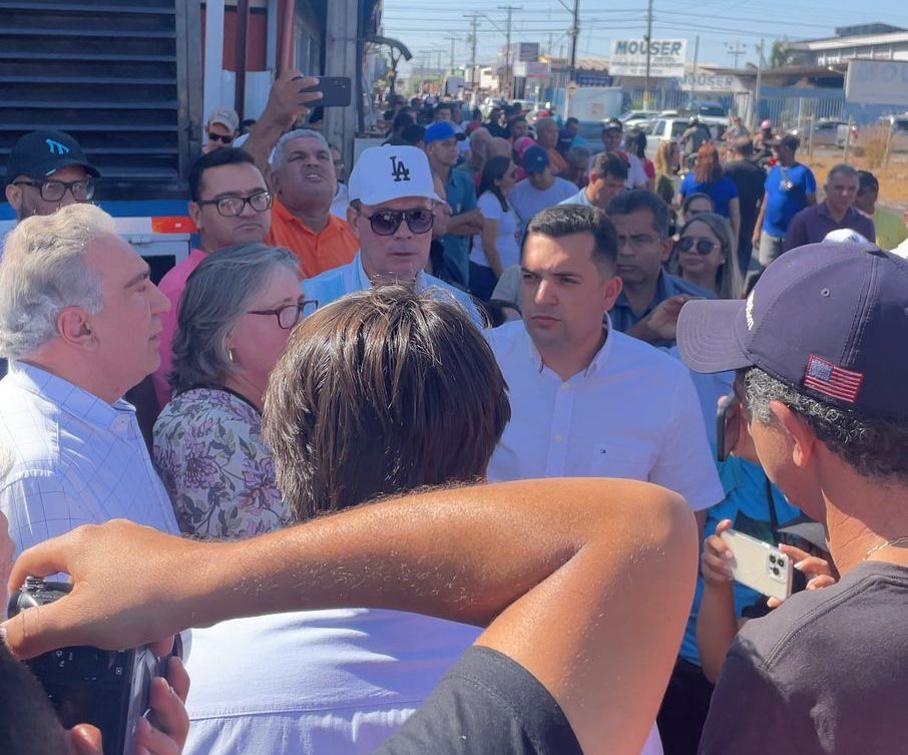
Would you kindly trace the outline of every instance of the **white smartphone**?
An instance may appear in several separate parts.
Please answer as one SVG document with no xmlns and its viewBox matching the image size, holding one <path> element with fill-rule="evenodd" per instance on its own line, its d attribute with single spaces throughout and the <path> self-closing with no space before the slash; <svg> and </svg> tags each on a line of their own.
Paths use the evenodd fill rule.
<svg viewBox="0 0 908 755">
<path fill-rule="evenodd" d="M 793 566 L 790 558 L 778 549 L 760 540 L 729 528 L 719 536 L 730 549 L 734 557 L 730 564 L 734 580 L 766 596 L 785 600 L 791 595 L 793 575 Z"/>
</svg>

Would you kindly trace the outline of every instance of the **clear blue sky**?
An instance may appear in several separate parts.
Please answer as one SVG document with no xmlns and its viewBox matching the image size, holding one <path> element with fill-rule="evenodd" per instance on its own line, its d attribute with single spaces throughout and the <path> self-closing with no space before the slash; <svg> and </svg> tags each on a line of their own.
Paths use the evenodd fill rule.
<svg viewBox="0 0 908 755">
<path fill-rule="evenodd" d="M 692 63 L 695 36 L 700 34 L 700 61 L 730 66 L 735 61 L 726 48 L 739 46 L 745 50 L 738 63 L 756 62 L 756 45 L 765 37 L 767 53 L 774 38 L 800 39 L 833 36 L 834 27 L 877 22 L 908 28 L 908 4 L 894 0 L 873 0 L 859 4 L 853 0 L 807 0 L 766 0 L 744 3 L 739 0 L 655 0 L 653 38 L 688 38 L 688 60 Z M 463 14 L 486 13 L 492 20 L 479 19 L 477 63 L 492 62 L 496 49 L 504 44 L 504 35 L 495 25 L 504 30 L 506 14 L 498 5 L 521 6 L 512 16 L 512 41 L 539 42 L 545 52 L 551 43 L 552 54 L 568 50 L 571 15 L 558 0 L 499 0 L 495 2 L 468 0 L 439 4 L 418 0 L 384 0 L 383 26 L 386 35 L 398 38 L 410 47 L 418 64 L 428 51 L 432 65 L 436 65 L 439 50 L 443 67 L 450 61 L 450 36 L 455 37 L 455 65 L 469 62 L 470 45 L 467 39 L 471 22 Z M 580 0 L 579 57 L 608 55 L 612 39 L 641 37 L 645 32 L 646 0 Z M 570 7 L 574 0 L 563 0 Z"/>
</svg>

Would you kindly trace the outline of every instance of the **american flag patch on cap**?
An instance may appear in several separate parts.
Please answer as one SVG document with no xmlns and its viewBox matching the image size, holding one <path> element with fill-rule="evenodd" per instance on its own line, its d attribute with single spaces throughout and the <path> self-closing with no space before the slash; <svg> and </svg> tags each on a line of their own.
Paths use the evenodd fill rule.
<svg viewBox="0 0 908 755">
<path fill-rule="evenodd" d="M 816 355 L 811 354 L 808 361 L 805 376 L 803 382 L 805 386 L 825 395 L 837 399 L 850 403 L 854 403 L 859 393 L 864 377 L 862 373 L 843 369 Z"/>
</svg>

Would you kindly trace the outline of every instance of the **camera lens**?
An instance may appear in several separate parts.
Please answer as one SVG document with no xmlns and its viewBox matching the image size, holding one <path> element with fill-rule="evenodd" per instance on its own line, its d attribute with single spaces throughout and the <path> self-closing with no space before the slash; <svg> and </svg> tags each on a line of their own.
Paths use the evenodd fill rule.
<svg viewBox="0 0 908 755">
<path fill-rule="evenodd" d="M 780 571 L 779 571 L 778 567 L 773 566 L 771 570 L 774 576 L 779 576 Z"/>
<path fill-rule="evenodd" d="M 776 563 L 776 559 L 775 555 L 770 554 L 772 555 L 769 556 L 769 560 L 771 564 L 775 564 Z"/>
</svg>

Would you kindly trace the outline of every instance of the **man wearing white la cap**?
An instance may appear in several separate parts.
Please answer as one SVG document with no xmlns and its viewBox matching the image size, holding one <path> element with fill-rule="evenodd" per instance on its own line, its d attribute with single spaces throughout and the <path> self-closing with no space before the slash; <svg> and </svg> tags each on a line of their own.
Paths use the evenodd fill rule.
<svg viewBox="0 0 908 755">
<path fill-rule="evenodd" d="M 467 294 L 424 272 L 428 259 L 434 221 L 433 206 L 440 200 L 435 191 L 428 158 L 416 147 L 386 145 L 366 149 L 355 164 L 349 180 L 348 223 L 360 239 L 360 250 L 351 263 L 325 272 L 304 282 L 306 295 L 323 306 L 347 294 L 364 290 L 373 284 L 388 283 L 413 283 L 418 291 L 435 290 L 459 303 L 478 326 L 483 327 L 484 323 L 473 301 Z"/>
</svg>

